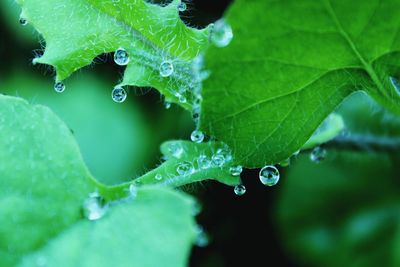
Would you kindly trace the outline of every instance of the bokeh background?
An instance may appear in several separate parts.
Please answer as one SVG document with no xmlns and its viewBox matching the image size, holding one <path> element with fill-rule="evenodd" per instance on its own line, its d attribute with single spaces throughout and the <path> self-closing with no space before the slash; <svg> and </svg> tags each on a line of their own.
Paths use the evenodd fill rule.
<svg viewBox="0 0 400 267">
<path fill-rule="evenodd" d="M 400 121 L 380 108 L 364 94 L 355 94 L 336 110 L 345 117 L 346 131 L 341 137 L 355 141 L 355 145 L 344 144 L 337 147 L 328 147 L 326 159 L 319 163 L 311 162 L 307 150 L 292 158 L 290 166 L 280 167 L 281 179 L 279 184 L 271 188 L 264 187 L 258 180 L 258 170 L 245 170 L 242 177 L 248 193 L 240 197 L 234 194 L 232 188 L 213 182 L 206 182 L 182 188 L 197 197 L 202 205 L 202 211 L 197 219 L 209 235 L 209 245 L 205 247 L 194 247 L 190 262 L 190 266 L 351 266 L 400 266 L 400 152 Z M 66 81 L 66 91 L 60 95 L 53 90 L 53 70 L 47 66 L 32 66 L 31 61 L 35 55 L 41 53 L 44 42 L 29 24 L 23 27 L 18 23 L 20 8 L 11 0 L 1 0 L 0 5 L 0 93 L 23 97 L 32 103 L 49 106 L 67 123 L 79 143 L 85 161 L 95 177 L 105 183 L 114 184 L 133 179 L 160 163 L 159 145 L 164 141 L 172 139 L 187 139 L 194 126 L 189 115 L 175 105 L 166 110 L 161 96 L 150 88 L 130 89 L 127 101 L 122 104 L 115 104 L 111 99 L 111 90 L 121 77 L 122 69 L 114 64 L 110 54 L 97 57 L 94 64 L 79 71 Z M 182 19 L 192 26 L 202 27 L 220 18 L 231 1 L 193 0 L 188 5 L 188 11 L 182 14 Z"/>
</svg>

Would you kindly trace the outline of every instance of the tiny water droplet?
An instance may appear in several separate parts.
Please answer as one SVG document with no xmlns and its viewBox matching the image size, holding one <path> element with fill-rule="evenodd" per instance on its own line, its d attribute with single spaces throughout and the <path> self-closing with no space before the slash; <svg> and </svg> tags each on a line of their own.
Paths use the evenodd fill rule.
<svg viewBox="0 0 400 267">
<path fill-rule="evenodd" d="M 159 181 L 163 179 L 163 176 L 160 174 L 156 174 L 155 179 Z"/>
<path fill-rule="evenodd" d="M 160 74 L 163 77 L 168 77 L 172 75 L 174 71 L 174 67 L 171 61 L 167 60 L 168 61 L 164 61 L 161 63 L 159 68 Z"/>
<path fill-rule="evenodd" d="M 92 220 L 97 220 L 101 218 L 105 213 L 107 208 L 108 207 L 104 205 L 104 201 L 102 197 L 100 196 L 98 192 L 94 192 L 90 194 L 89 193 L 89 198 L 86 199 L 83 206 L 84 210 L 84 213 L 87 219 Z"/>
<path fill-rule="evenodd" d="M 64 83 L 59 81 L 60 82 L 56 82 L 54 86 L 54 90 L 59 93 L 60 93 L 64 92 L 66 87 Z"/>
<path fill-rule="evenodd" d="M 129 60 L 129 55 L 126 50 L 122 48 L 119 48 L 115 51 L 114 56 L 114 61 L 117 65 L 124 66 L 128 64 L 130 59 Z"/>
<path fill-rule="evenodd" d="M 222 155 L 224 158 L 225 162 L 231 161 L 232 159 L 232 153 L 230 149 L 226 144 L 224 147 L 225 148 L 221 148 L 217 150 L 216 154 Z"/>
<path fill-rule="evenodd" d="M 246 192 L 246 187 L 242 184 L 238 184 L 240 185 L 236 185 L 234 188 L 234 192 L 236 195 L 241 196 L 245 194 Z"/>
<path fill-rule="evenodd" d="M 186 103 L 187 101 L 187 99 L 183 94 L 179 93 L 175 93 L 175 97 L 177 97 L 180 103 Z"/>
<path fill-rule="evenodd" d="M 205 135 L 204 137 L 204 133 L 198 130 L 194 130 L 191 134 L 191 136 L 190 137 L 192 141 L 196 143 L 200 143 L 203 142 Z"/>
<path fill-rule="evenodd" d="M 279 180 L 280 176 L 280 174 L 278 170 L 275 166 L 271 165 L 267 165 L 260 170 L 259 174 L 259 178 L 262 183 L 263 184 L 269 186 L 273 186 L 277 184 Z"/>
<path fill-rule="evenodd" d="M 311 151 L 310 155 L 310 159 L 312 162 L 319 163 L 325 159 L 327 155 L 327 150 L 319 146 L 317 146 Z"/>
<path fill-rule="evenodd" d="M 20 17 L 22 18 L 19 18 L 19 21 L 20 25 L 25 26 L 29 23 L 28 22 L 25 18 Z"/>
<path fill-rule="evenodd" d="M 184 176 L 186 176 L 191 174 L 195 171 L 194 170 L 193 164 L 187 161 L 185 161 L 180 163 L 179 163 L 176 168 L 176 172 L 177 171 L 179 175 Z"/>
<path fill-rule="evenodd" d="M 178 143 L 171 143 L 168 148 L 169 153 L 173 155 L 176 158 L 180 158 L 182 155 L 184 151 L 183 147 Z"/>
<path fill-rule="evenodd" d="M 389 79 L 393 87 L 398 95 L 400 95 L 400 84 L 399 80 L 393 77 L 389 77 Z"/>
<path fill-rule="evenodd" d="M 171 107 L 171 102 L 165 101 L 164 104 L 165 109 L 170 109 Z"/>
<path fill-rule="evenodd" d="M 204 155 L 200 155 L 197 160 L 199 168 L 202 169 L 206 169 L 210 168 L 211 164 L 211 160 L 206 157 L 208 156 Z"/>
<path fill-rule="evenodd" d="M 288 167 L 290 164 L 290 158 L 288 158 L 284 160 L 279 163 L 280 166 L 284 167 Z"/>
<path fill-rule="evenodd" d="M 208 245 L 209 244 L 209 240 L 208 236 L 205 232 L 201 226 L 197 226 L 196 228 L 196 232 L 197 236 L 196 235 L 195 245 L 199 247 L 204 247 Z"/>
<path fill-rule="evenodd" d="M 127 94 L 124 88 L 117 86 L 112 91 L 112 98 L 115 102 L 120 103 L 124 102 L 126 100 L 127 96 Z"/>
<path fill-rule="evenodd" d="M 183 12 L 186 11 L 187 7 L 186 3 L 182 2 L 178 4 L 177 8 L 179 12 Z"/>
<path fill-rule="evenodd" d="M 233 33 L 232 29 L 230 25 L 226 23 L 224 19 L 219 19 L 221 20 L 216 21 L 213 25 L 210 32 L 210 40 L 215 46 L 220 47 L 225 47 L 229 45 L 233 37 Z"/>
<path fill-rule="evenodd" d="M 137 183 L 134 184 L 133 182 L 129 187 L 129 195 L 133 198 L 135 198 L 137 195 L 138 188 L 137 187 Z"/>
<path fill-rule="evenodd" d="M 230 167 L 230 169 L 229 169 L 232 176 L 240 176 L 240 174 L 241 174 L 243 170 L 242 166 L 239 165 L 235 166 Z"/>
<path fill-rule="evenodd" d="M 212 157 L 212 165 L 218 167 L 222 167 L 225 163 L 225 159 L 223 155 L 221 154 L 214 154 Z"/>
</svg>

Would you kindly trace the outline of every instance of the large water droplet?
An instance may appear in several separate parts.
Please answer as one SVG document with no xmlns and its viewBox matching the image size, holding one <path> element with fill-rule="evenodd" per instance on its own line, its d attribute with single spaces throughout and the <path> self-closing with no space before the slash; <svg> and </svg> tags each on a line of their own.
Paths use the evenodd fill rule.
<svg viewBox="0 0 400 267">
<path fill-rule="evenodd" d="M 211 43 L 218 47 L 224 47 L 230 44 L 231 41 L 233 37 L 233 33 L 232 29 L 230 25 L 226 23 L 224 19 L 219 19 L 221 20 L 216 21 L 212 27 L 210 33 L 210 39 Z"/>
<path fill-rule="evenodd" d="M 114 56 L 114 61 L 117 65 L 124 66 L 128 64 L 130 59 L 129 60 L 129 55 L 126 50 L 122 48 L 119 48 L 115 51 Z"/>
<path fill-rule="evenodd" d="M 120 103 L 124 102 L 126 100 L 127 96 L 127 94 L 125 90 L 121 87 L 117 86 L 112 91 L 112 98 L 115 102 Z"/>
<path fill-rule="evenodd" d="M 29 23 L 28 22 L 26 19 L 21 17 L 19 20 L 20 25 L 25 26 Z"/>
<path fill-rule="evenodd" d="M 64 92 L 66 87 L 64 83 L 59 81 L 60 82 L 56 82 L 54 86 L 54 90 L 59 93 L 60 93 Z"/>
<path fill-rule="evenodd" d="M 160 74 L 163 77 L 168 77 L 172 75 L 174 71 L 174 67 L 171 61 L 167 60 L 168 61 L 164 61 L 161 63 L 159 68 Z"/>
<path fill-rule="evenodd" d="M 273 186 L 277 184 L 279 180 L 280 176 L 280 174 L 278 170 L 275 166 L 269 165 L 262 168 L 259 173 L 259 178 L 261 182 L 265 185 L 269 186 Z"/>
<path fill-rule="evenodd" d="M 97 220 L 101 218 L 105 213 L 107 208 L 108 207 L 104 205 L 104 201 L 103 199 L 98 192 L 94 192 L 89 195 L 89 198 L 85 200 L 83 208 L 84 208 L 84 215 L 90 220 Z"/>
<path fill-rule="evenodd" d="M 198 167 L 201 169 L 206 169 L 210 168 L 211 164 L 211 160 L 205 155 L 200 155 L 197 160 L 198 164 Z"/>
<path fill-rule="evenodd" d="M 231 169 L 229 169 L 232 176 L 240 176 L 240 174 L 241 174 L 243 170 L 242 166 L 238 165 L 239 166 L 233 166 L 229 168 Z"/>
<path fill-rule="evenodd" d="M 190 137 L 192 141 L 196 143 L 200 143 L 203 142 L 205 135 L 204 137 L 204 133 L 198 130 L 194 130 L 191 134 L 191 136 Z"/>
<path fill-rule="evenodd" d="M 238 184 L 240 185 L 236 185 L 234 188 L 234 192 L 236 195 L 241 196 L 245 194 L 246 192 L 246 187 L 242 184 Z"/>
<path fill-rule="evenodd" d="M 179 12 L 183 12 L 186 11 L 187 7 L 186 3 L 182 2 L 178 4 L 177 8 Z"/>
<path fill-rule="evenodd" d="M 389 77 L 389 79 L 393 87 L 398 95 L 400 95 L 400 84 L 399 80 L 393 77 Z"/>
<path fill-rule="evenodd" d="M 173 157 L 177 158 L 179 159 L 182 155 L 184 151 L 183 147 L 178 143 L 171 143 L 168 148 L 169 153 L 173 155 Z"/>
<path fill-rule="evenodd" d="M 195 171 L 194 170 L 193 164 L 187 161 L 185 161 L 180 163 L 179 163 L 176 168 L 176 172 L 177 171 L 179 175 L 184 176 L 186 176 L 191 174 Z"/>
<path fill-rule="evenodd" d="M 326 158 L 327 153 L 326 149 L 323 148 L 319 146 L 317 146 L 311 151 L 310 156 L 310 160 L 316 163 L 320 163 L 322 161 Z"/>
<path fill-rule="evenodd" d="M 201 226 L 197 226 L 196 231 L 197 237 L 196 235 L 195 245 L 199 247 L 204 247 L 208 245 L 209 243 L 209 239 L 207 235 Z"/>
</svg>

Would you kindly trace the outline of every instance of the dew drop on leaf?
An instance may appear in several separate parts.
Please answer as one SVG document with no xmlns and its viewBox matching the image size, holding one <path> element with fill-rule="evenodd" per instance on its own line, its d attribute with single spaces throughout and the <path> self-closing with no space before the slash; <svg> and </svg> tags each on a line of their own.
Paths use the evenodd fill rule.
<svg viewBox="0 0 400 267">
<path fill-rule="evenodd" d="M 274 166 L 270 165 L 267 165 L 260 170 L 259 174 L 259 178 L 262 183 L 263 184 L 269 186 L 273 186 L 277 184 L 279 180 L 280 176 L 279 170 Z"/>
<path fill-rule="evenodd" d="M 104 216 L 105 212 L 106 212 L 107 206 L 104 205 L 104 201 L 103 199 L 98 192 L 94 192 L 89 195 L 89 196 L 90 197 L 85 200 L 83 207 L 84 211 L 84 214 L 88 220 L 97 220 Z"/>
<path fill-rule="evenodd" d="M 180 93 L 176 93 L 175 95 L 178 99 L 180 103 L 185 103 L 187 102 L 187 98 L 182 94 Z"/>
<path fill-rule="evenodd" d="M 178 4 L 177 8 L 179 12 L 183 12 L 186 11 L 187 7 L 186 3 L 182 2 Z"/>
<path fill-rule="evenodd" d="M 199 168 L 202 169 L 206 169 L 210 168 L 211 164 L 211 160 L 206 157 L 208 156 L 204 155 L 200 155 L 197 160 Z"/>
<path fill-rule="evenodd" d="M 56 82 L 54 86 L 54 90 L 58 93 L 60 93 L 64 92 L 66 87 L 64 83 L 59 81 L 60 82 Z"/>
<path fill-rule="evenodd" d="M 20 25 L 25 26 L 29 23 L 28 22 L 26 19 L 21 17 L 19 20 Z"/>
<path fill-rule="evenodd" d="M 119 48 L 115 51 L 114 56 L 114 61 L 117 65 L 124 66 L 128 64 L 129 62 L 129 55 L 126 50 L 122 48 Z"/>
<path fill-rule="evenodd" d="M 138 190 L 136 185 L 135 184 L 131 184 L 129 187 L 129 193 L 130 197 L 135 198 L 137 195 L 137 190 Z"/>
<path fill-rule="evenodd" d="M 192 141 L 196 143 L 200 143 L 203 142 L 205 135 L 204 137 L 204 133 L 198 130 L 194 130 L 191 134 L 191 136 L 190 137 Z"/>
<path fill-rule="evenodd" d="M 239 165 L 235 166 L 230 167 L 230 169 L 229 169 L 232 176 L 240 176 L 240 174 L 241 174 L 243 170 L 242 166 Z"/>
<path fill-rule="evenodd" d="M 155 179 L 159 181 L 163 179 L 163 176 L 160 174 L 156 174 Z"/>
<path fill-rule="evenodd" d="M 126 100 L 127 96 L 127 94 L 125 90 L 121 87 L 116 86 L 112 91 L 112 98 L 115 102 L 120 103 L 124 102 Z"/>
<path fill-rule="evenodd" d="M 218 167 L 222 167 L 225 163 L 225 159 L 223 155 L 217 153 L 212 156 L 212 165 Z"/>
<path fill-rule="evenodd" d="M 161 63 L 159 68 L 160 74 L 163 77 L 168 77 L 172 75 L 174 71 L 174 67 L 172 63 L 173 62 L 166 60 L 168 61 L 164 61 Z"/>
<path fill-rule="evenodd" d="M 180 158 L 182 155 L 184 151 L 184 150 L 180 144 L 176 143 L 171 143 L 168 148 L 169 153 L 173 155 L 173 157 L 178 158 Z"/>
<path fill-rule="evenodd" d="M 225 47 L 229 45 L 233 38 L 233 32 L 231 27 L 229 24 L 228 25 L 224 19 L 220 19 L 214 23 L 210 32 L 210 42 L 216 46 L 219 47 Z"/>
<path fill-rule="evenodd" d="M 310 160 L 315 163 L 319 163 L 325 159 L 327 154 L 327 150 L 319 146 L 317 146 L 311 151 L 310 156 Z"/>
<path fill-rule="evenodd" d="M 179 163 L 176 168 L 176 172 L 177 171 L 179 175 L 184 176 L 192 174 L 194 171 L 194 169 L 193 164 L 187 161 L 186 161 Z"/>
<path fill-rule="evenodd" d="M 209 244 L 209 240 L 208 236 L 205 232 L 201 226 L 197 226 L 196 228 L 196 232 L 197 236 L 196 235 L 195 245 L 199 247 L 204 247 L 208 245 Z"/>
<path fill-rule="evenodd" d="M 246 187 L 242 184 L 238 184 L 240 185 L 236 185 L 234 188 L 234 192 L 236 195 L 241 196 L 245 194 L 246 192 Z"/>
</svg>

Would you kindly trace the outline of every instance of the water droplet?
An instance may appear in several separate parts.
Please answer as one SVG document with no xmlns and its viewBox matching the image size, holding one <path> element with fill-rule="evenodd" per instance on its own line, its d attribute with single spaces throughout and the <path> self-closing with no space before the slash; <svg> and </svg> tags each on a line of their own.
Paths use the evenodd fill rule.
<svg viewBox="0 0 400 267">
<path fill-rule="evenodd" d="M 210 40 L 215 46 L 220 47 L 225 47 L 230 44 L 231 41 L 233 37 L 233 33 L 232 29 L 230 25 L 226 23 L 224 19 L 219 19 L 221 20 L 216 21 L 212 27 L 210 33 Z"/>
<path fill-rule="evenodd" d="M 178 4 L 177 8 L 179 12 L 183 12 L 186 11 L 187 7 L 186 3 L 182 2 Z"/>
<path fill-rule="evenodd" d="M 284 160 L 279 163 L 280 166 L 284 167 L 288 167 L 290 164 L 290 158 L 288 158 Z"/>
<path fill-rule="evenodd" d="M 86 217 L 90 220 L 97 220 L 101 218 L 105 213 L 107 208 L 108 207 L 104 205 L 104 201 L 102 197 L 100 196 L 98 192 L 94 192 L 89 195 L 89 198 L 85 200 L 83 208 L 84 208 L 84 213 Z"/>
<path fill-rule="evenodd" d="M 221 154 L 214 154 L 212 157 L 212 165 L 218 167 L 222 167 L 225 163 L 225 159 L 223 155 Z"/>
<path fill-rule="evenodd" d="M 261 182 L 265 185 L 269 186 L 273 186 L 277 184 L 279 180 L 280 176 L 280 174 L 278 170 L 275 166 L 269 165 L 262 168 L 259 173 L 259 178 Z"/>
<path fill-rule="evenodd" d="M 112 98 L 115 102 L 120 103 L 124 102 L 126 100 L 127 96 L 127 94 L 125 90 L 121 87 L 117 86 L 112 91 Z"/>
<path fill-rule="evenodd" d="M 191 136 L 190 137 L 192 141 L 196 143 L 200 143 L 203 142 L 205 135 L 204 137 L 204 133 L 198 130 L 194 130 L 191 134 Z"/>
<path fill-rule="evenodd" d="M 310 155 L 310 159 L 312 162 L 319 163 L 325 159 L 327 154 L 327 150 L 319 146 L 317 146 L 311 151 Z"/>
<path fill-rule="evenodd" d="M 165 101 L 164 104 L 165 109 L 170 109 L 171 106 L 171 102 Z"/>
<path fill-rule="evenodd" d="M 155 179 L 159 181 L 163 179 L 162 175 L 160 174 L 156 174 Z"/>
<path fill-rule="evenodd" d="M 60 93 L 64 92 L 66 87 L 64 83 L 62 82 L 56 82 L 54 86 L 54 90 L 58 93 Z"/>
<path fill-rule="evenodd" d="M 186 103 L 187 101 L 187 99 L 183 94 L 179 93 L 175 93 L 175 97 L 177 97 L 180 103 Z"/>
<path fill-rule="evenodd" d="M 173 155 L 174 157 L 179 159 L 182 155 L 184 151 L 183 147 L 178 143 L 171 143 L 168 148 L 169 153 Z"/>
<path fill-rule="evenodd" d="M 25 26 L 29 23 L 28 22 L 25 18 L 20 17 L 22 18 L 19 18 L 19 21 L 20 25 Z"/>
<path fill-rule="evenodd" d="M 197 160 L 199 168 L 202 169 L 206 169 L 210 168 L 211 164 L 211 160 L 208 159 L 206 155 L 200 155 Z"/>
<path fill-rule="evenodd" d="M 232 153 L 228 146 L 226 144 L 224 148 L 222 148 L 218 149 L 216 153 L 223 156 L 226 163 L 227 162 L 232 160 Z"/>
<path fill-rule="evenodd" d="M 236 195 L 241 196 L 245 194 L 246 192 L 246 187 L 242 184 L 238 184 L 240 185 L 236 185 L 234 188 L 234 192 Z"/>
<path fill-rule="evenodd" d="M 231 169 L 229 169 L 232 176 L 240 176 L 240 174 L 241 174 L 243 170 L 242 166 L 238 165 L 239 166 L 233 166 L 229 168 Z"/>
<path fill-rule="evenodd" d="M 389 77 L 389 79 L 393 87 L 398 95 L 400 95 L 400 84 L 399 80 L 393 77 Z"/>
<path fill-rule="evenodd" d="M 135 198 L 137 195 L 138 188 L 137 187 L 137 183 L 132 183 L 129 187 L 129 195 L 133 198 Z"/>
<path fill-rule="evenodd" d="M 178 164 L 176 169 L 179 175 L 184 176 L 192 174 L 194 171 L 194 169 L 193 164 L 187 161 L 185 161 Z"/>
<path fill-rule="evenodd" d="M 161 63 L 159 68 L 160 74 L 163 77 L 168 77 L 172 75 L 174 71 L 174 67 L 172 63 L 173 62 L 166 60 L 168 61 L 164 61 Z"/>
<path fill-rule="evenodd" d="M 130 59 L 129 60 L 129 55 L 126 50 L 122 48 L 119 48 L 115 51 L 114 56 L 114 61 L 117 65 L 124 66 L 128 64 Z"/>
<path fill-rule="evenodd" d="M 197 236 L 196 235 L 195 245 L 199 247 L 204 247 L 208 245 L 209 244 L 209 240 L 208 236 L 205 232 L 201 226 L 197 226 L 196 228 L 196 232 Z"/>
</svg>

